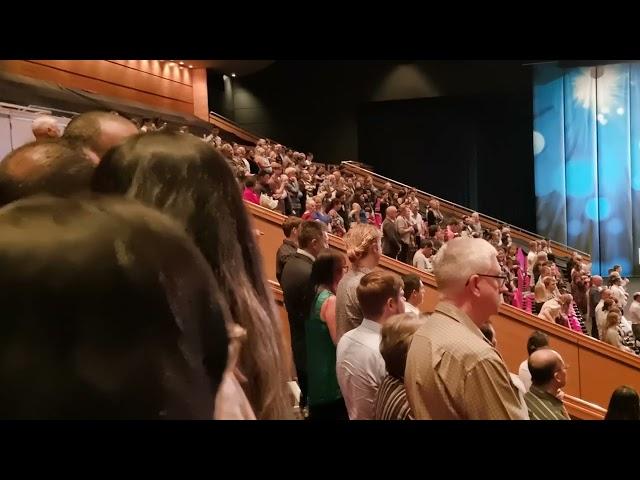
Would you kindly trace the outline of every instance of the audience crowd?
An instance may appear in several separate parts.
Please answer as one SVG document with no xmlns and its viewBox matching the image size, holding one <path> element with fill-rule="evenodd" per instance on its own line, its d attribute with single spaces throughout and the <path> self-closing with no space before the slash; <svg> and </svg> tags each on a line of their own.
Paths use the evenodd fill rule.
<svg viewBox="0 0 640 480">
<path fill-rule="evenodd" d="M 299 415 L 313 420 L 360 419 L 404 420 L 417 419 L 569 419 L 563 393 L 569 373 L 564 360 L 541 331 L 532 333 L 518 375 L 511 374 L 496 348 L 498 340 L 489 320 L 504 301 L 532 311 L 539 317 L 633 353 L 640 324 L 640 292 L 630 305 L 620 266 L 612 267 L 605 285 L 576 254 L 560 269 L 547 241 L 531 242 L 527 254 L 512 241 L 508 226 L 487 231 L 475 213 L 461 220 L 443 216 L 437 198 L 422 205 L 413 189 L 376 188 L 371 176 L 362 177 L 314 163 L 312 157 L 261 138 L 253 147 L 223 141 L 216 130 L 199 137 L 148 119 L 137 123 L 112 112 L 87 112 L 73 118 L 63 132 L 44 116 L 33 123 L 35 141 L 17 148 L 0 161 L 0 291 L 5 316 L 0 362 L 0 418 L 288 419 Z M 293 356 L 285 351 L 280 319 L 263 270 L 255 235 L 243 199 L 283 213 L 285 239 L 274 260 L 289 320 Z M 432 314 L 421 313 L 425 287 L 417 274 L 400 275 L 378 268 L 383 254 L 435 275 L 441 297 Z M 607 419 L 639 419 L 638 393 L 624 385 L 612 393 Z M 346 255 L 328 248 L 328 232 L 345 239 Z"/>
</svg>

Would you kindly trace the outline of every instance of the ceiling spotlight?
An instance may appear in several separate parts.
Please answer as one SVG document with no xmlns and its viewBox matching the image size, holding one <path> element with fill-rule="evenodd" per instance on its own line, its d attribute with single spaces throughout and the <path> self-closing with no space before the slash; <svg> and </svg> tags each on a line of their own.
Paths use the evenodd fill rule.
<svg viewBox="0 0 640 480">
<path fill-rule="evenodd" d="M 231 73 L 231 76 L 235 78 L 236 77 L 236 73 Z"/>
<path fill-rule="evenodd" d="M 175 62 L 175 60 L 168 60 L 171 62 Z"/>
<path fill-rule="evenodd" d="M 178 63 L 181 65 L 184 65 L 184 62 L 182 61 Z"/>
<path fill-rule="evenodd" d="M 189 65 L 188 68 L 192 69 L 193 67 L 193 65 Z"/>
</svg>

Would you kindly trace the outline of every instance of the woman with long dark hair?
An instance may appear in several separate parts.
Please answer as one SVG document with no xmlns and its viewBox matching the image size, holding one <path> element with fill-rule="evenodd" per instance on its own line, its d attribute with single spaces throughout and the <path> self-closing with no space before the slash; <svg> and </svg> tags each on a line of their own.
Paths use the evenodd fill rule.
<svg viewBox="0 0 640 480">
<path fill-rule="evenodd" d="M 180 222 L 203 254 L 219 284 L 233 320 L 246 330 L 246 340 L 239 357 L 239 378 L 244 377 L 243 387 L 258 419 L 280 419 L 292 417 L 292 404 L 286 382 L 290 379 L 285 364 L 280 320 L 262 268 L 262 263 L 249 219 L 232 172 L 223 157 L 209 145 L 193 136 L 164 133 L 152 133 L 132 137 L 105 155 L 95 172 L 92 188 L 97 192 L 118 194 L 137 199 L 166 213 Z"/>
<path fill-rule="evenodd" d="M 344 255 L 334 250 L 323 250 L 313 263 L 310 281 L 313 289 L 314 295 L 310 313 L 305 325 L 305 336 L 307 351 L 308 397 L 309 413 L 309 418 L 313 420 L 330 419 L 348 419 L 347 412 L 338 383 L 336 373 L 336 347 L 337 339 L 336 335 L 335 294 L 337 285 L 348 268 L 346 259 Z"/>
<path fill-rule="evenodd" d="M 605 418 L 605 420 L 640 420 L 640 400 L 638 394 L 633 388 L 626 386 L 621 386 L 614 391 L 611 397 Z"/>
</svg>

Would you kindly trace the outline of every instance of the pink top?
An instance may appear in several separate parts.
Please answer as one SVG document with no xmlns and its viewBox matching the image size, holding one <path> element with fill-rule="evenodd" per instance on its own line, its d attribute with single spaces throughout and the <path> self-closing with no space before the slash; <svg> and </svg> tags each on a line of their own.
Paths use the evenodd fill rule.
<svg viewBox="0 0 640 480">
<path fill-rule="evenodd" d="M 260 199 L 258 195 L 250 188 L 246 187 L 243 192 L 243 199 L 245 200 L 259 205 L 260 203 Z"/>
<path fill-rule="evenodd" d="M 582 333 L 582 329 L 578 319 L 576 315 L 575 314 L 574 307 L 572 304 L 567 315 L 569 325 L 571 329 L 572 330 L 577 332 Z"/>
</svg>

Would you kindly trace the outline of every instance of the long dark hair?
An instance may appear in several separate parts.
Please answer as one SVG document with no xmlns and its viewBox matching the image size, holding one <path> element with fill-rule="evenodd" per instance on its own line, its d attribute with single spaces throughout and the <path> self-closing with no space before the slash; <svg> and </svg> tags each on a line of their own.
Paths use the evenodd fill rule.
<svg viewBox="0 0 640 480">
<path fill-rule="evenodd" d="M 316 297 L 320 293 L 320 289 L 323 285 L 328 286 L 333 285 L 333 280 L 340 269 L 347 261 L 343 254 L 328 248 L 319 253 L 311 268 L 311 275 L 309 279 L 309 288 L 307 292 L 304 307 L 304 311 L 312 313 Z"/>
<path fill-rule="evenodd" d="M 160 132 L 134 136 L 106 154 L 97 168 L 93 180 L 92 189 L 98 192 L 122 194 L 157 208 L 181 222 L 207 260 L 221 289 L 234 321 L 247 330 L 247 339 L 240 356 L 240 369 L 247 378 L 245 389 L 257 417 L 263 419 L 289 418 L 291 410 L 286 383 L 288 379 L 285 367 L 280 320 L 262 269 L 261 259 L 247 213 L 233 174 L 226 161 L 214 148 L 192 135 L 164 133 Z"/>
<path fill-rule="evenodd" d="M 640 400 L 638 394 L 633 388 L 626 386 L 621 386 L 614 391 L 610 400 L 605 420 L 640 420 Z"/>
<path fill-rule="evenodd" d="M 130 200 L 97 198 L 68 200 L 44 197 L 16 201 L 0 210 L 0 302 L 2 309 L 0 344 L 0 418 L 48 419 L 100 418 L 104 419 L 213 418 L 214 397 L 227 362 L 228 342 L 224 312 L 217 301 L 217 287 L 204 258 L 176 222 L 158 212 Z"/>
<path fill-rule="evenodd" d="M 332 285 L 336 274 L 343 264 L 346 264 L 346 260 L 343 254 L 331 249 L 326 249 L 321 252 L 313 263 L 310 279 L 310 283 L 313 289 L 314 295 L 318 293 L 320 287 L 324 285 L 328 286 Z"/>
</svg>

